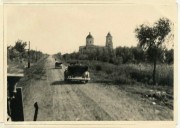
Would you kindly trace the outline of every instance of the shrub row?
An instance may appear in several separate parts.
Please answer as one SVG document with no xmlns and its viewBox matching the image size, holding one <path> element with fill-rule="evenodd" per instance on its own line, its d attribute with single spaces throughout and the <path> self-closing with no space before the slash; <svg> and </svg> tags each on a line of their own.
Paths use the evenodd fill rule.
<svg viewBox="0 0 180 128">
<path fill-rule="evenodd" d="M 145 84 L 149 84 L 149 85 L 153 84 L 152 75 L 153 70 L 153 66 L 149 64 L 129 64 L 115 65 L 108 63 L 96 61 L 81 61 L 81 63 L 83 63 L 89 66 L 90 72 L 93 75 L 98 75 L 97 77 L 103 76 L 106 77 L 106 80 L 115 82 L 121 84 L 132 84 L 138 82 L 144 83 Z M 165 85 L 172 86 L 173 84 L 173 66 L 171 65 L 163 64 L 157 66 L 156 75 L 156 81 L 158 85 Z M 97 78 L 95 77 L 94 77 L 95 79 Z"/>
</svg>

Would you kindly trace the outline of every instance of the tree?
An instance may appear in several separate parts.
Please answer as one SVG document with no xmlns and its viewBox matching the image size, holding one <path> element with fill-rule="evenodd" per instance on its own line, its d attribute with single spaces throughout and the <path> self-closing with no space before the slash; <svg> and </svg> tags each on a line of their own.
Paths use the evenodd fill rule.
<svg viewBox="0 0 180 128">
<path fill-rule="evenodd" d="M 12 47 L 10 48 L 9 46 L 8 51 L 8 56 L 10 60 L 14 60 L 15 58 L 18 59 L 20 58 L 18 58 L 20 53 L 15 49 Z"/>
<path fill-rule="evenodd" d="M 156 65 L 157 61 L 159 58 L 161 49 L 163 49 L 163 43 L 165 42 L 166 38 L 166 37 L 171 31 L 171 22 L 166 18 L 161 18 L 156 22 L 155 22 L 153 26 L 148 26 L 143 24 L 136 28 L 135 30 L 136 36 L 139 42 L 139 44 L 138 44 L 141 48 L 147 52 L 148 56 L 152 59 L 154 67 L 153 69 L 153 73 L 152 75 L 153 79 L 153 83 L 156 84 L 155 73 L 156 75 Z"/>
<path fill-rule="evenodd" d="M 98 50 L 96 52 L 97 56 L 96 54 L 97 60 L 102 61 L 103 55 L 103 50 L 104 49 L 100 48 L 95 49 Z"/>
<path fill-rule="evenodd" d="M 15 49 L 20 53 L 20 57 L 22 58 L 24 56 L 26 51 L 25 48 L 27 45 L 27 43 L 22 41 L 23 40 L 20 40 L 16 41 L 14 48 Z"/>
<path fill-rule="evenodd" d="M 146 61 L 146 57 L 143 50 L 141 48 L 137 47 L 131 47 L 132 53 L 134 55 L 134 59 L 136 63 L 138 63 Z"/>
<path fill-rule="evenodd" d="M 109 49 L 103 48 L 103 52 L 102 61 L 105 62 L 109 62 L 110 58 L 108 50 Z"/>
<path fill-rule="evenodd" d="M 174 50 L 172 49 L 168 50 L 165 50 L 165 62 L 169 64 L 172 64 L 174 60 L 173 55 L 174 57 Z"/>
<path fill-rule="evenodd" d="M 118 57 L 122 57 L 123 63 L 126 64 L 124 63 L 129 63 L 133 62 L 134 58 L 134 56 L 131 48 L 125 47 L 117 47 L 115 51 L 116 51 L 116 56 Z"/>
<path fill-rule="evenodd" d="M 27 45 L 27 43 L 22 41 L 23 40 L 20 40 L 16 41 L 14 48 L 18 51 L 18 52 L 23 53 L 25 52 L 25 48 Z"/>
</svg>

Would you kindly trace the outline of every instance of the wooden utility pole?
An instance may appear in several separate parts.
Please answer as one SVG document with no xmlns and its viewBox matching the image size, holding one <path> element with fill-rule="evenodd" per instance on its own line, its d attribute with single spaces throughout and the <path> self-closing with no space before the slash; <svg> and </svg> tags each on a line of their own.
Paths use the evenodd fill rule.
<svg viewBox="0 0 180 128">
<path fill-rule="evenodd" d="M 30 68 L 30 42 L 29 40 L 29 44 L 28 55 L 28 68 Z"/>
<path fill-rule="evenodd" d="M 37 47 L 36 50 L 36 54 L 35 52 L 36 56 L 36 63 L 37 61 L 37 54 L 38 56 Z"/>
</svg>

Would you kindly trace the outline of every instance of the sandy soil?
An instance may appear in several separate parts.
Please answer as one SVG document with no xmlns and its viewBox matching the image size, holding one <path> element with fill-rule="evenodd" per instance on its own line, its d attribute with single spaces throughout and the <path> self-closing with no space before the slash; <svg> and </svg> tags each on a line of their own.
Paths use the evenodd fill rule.
<svg viewBox="0 0 180 128">
<path fill-rule="evenodd" d="M 98 83 L 76 84 L 68 84 L 63 81 L 64 77 L 63 72 L 64 74 L 64 69 L 54 69 L 55 60 L 51 56 L 47 58 L 47 60 L 45 64 L 46 74 L 41 80 L 31 80 L 28 86 L 23 87 L 23 95 L 24 115 L 26 121 L 32 121 L 34 117 L 35 110 L 34 103 L 37 102 L 39 107 L 38 111 L 37 120 L 40 121 L 94 121 L 105 120 L 103 121 L 111 120 L 115 121 L 136 120 L 173 120 L 173 110 L 171 110 L 166 107 L 161 106 L 157 105 L 153 105 L 140 99 L 136 97 L 131 96 L 127 94 L 128 92 L 119 89 L 114 85 L 107 85 Z"/>
</svg>

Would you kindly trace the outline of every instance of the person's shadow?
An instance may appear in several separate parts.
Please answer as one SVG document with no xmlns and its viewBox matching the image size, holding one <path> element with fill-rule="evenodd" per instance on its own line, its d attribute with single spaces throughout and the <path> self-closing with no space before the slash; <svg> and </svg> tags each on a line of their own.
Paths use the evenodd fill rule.
<svg viewBox="0 0 180 128">
<path fill-rule="evenodd" d="M 34 107 L 35 108 L 34 119 L 33 121 L 36 121 L 37 120 L 38 110 L 38 106 L 37 102 L 35 102 Z"/>
</svg>

